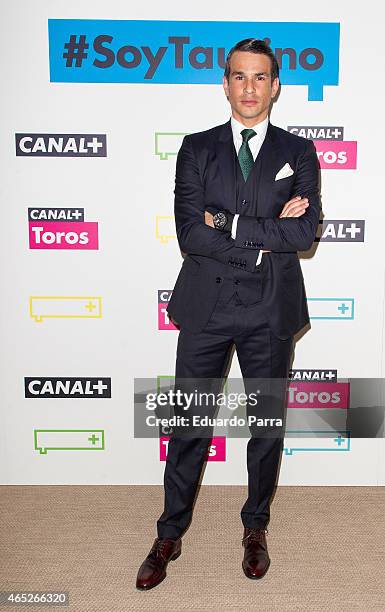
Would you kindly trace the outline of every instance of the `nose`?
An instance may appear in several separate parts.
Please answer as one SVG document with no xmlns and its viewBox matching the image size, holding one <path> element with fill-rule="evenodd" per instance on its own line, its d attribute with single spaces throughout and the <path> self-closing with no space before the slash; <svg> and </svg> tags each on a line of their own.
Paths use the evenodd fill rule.
<svg viewBox="0 0 385 612">
<path fill-rule="evenodd" d="M 252 78 L 245 80 L 245 82 L 244 89 L 245 93 L 252 93 L 254 90 L 255 92 L 255 87 L 254 82 Z"/>
</svg>

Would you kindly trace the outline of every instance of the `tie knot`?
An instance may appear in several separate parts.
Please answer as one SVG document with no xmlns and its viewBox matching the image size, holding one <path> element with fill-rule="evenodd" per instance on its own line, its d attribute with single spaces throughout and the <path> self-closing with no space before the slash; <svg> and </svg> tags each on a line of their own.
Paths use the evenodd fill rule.
<svg viewBox="0 0 385 612">
<path fill-rule="evenodd" d="M 242 139 L 243 137 L 243 142 L 248 142 L 252 137 L 256 135 L 256 133 L 253 129 L 249 128 L 248 128 L 241 130 Z"/>
</svg>

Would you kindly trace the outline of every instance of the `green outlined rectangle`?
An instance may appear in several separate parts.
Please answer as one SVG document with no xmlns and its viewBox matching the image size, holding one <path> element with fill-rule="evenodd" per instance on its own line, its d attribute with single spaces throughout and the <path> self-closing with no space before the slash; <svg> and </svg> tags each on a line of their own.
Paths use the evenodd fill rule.
<svg viewBox="0 0 385 612">
<path fill-rule="evenodd" d="M 105 450 L 105 443 L 104 430 L 96 429 L 34 429 L 34 449 L 40 452 L 40 454 L 47 454 L 48 450 L 63 450 L 67 451 L 82 450 Z M 86 435 L 83 439 L 89 443 L 79 444 L 78 438 L 82 443 L 82 436 L 77 436 L 74 434 L 86 434 L 91 437 L 86 440 Z M 74 440 L 72 446 L 69 442 L 72 437 L 65 434 L 71 434 Z M 52 434 L 45 436 L 42 434 Z M 54 434 L 64 434 L 55 436 Z M 95 445 L 97 441 L 99 444 Z"/>
</svg>

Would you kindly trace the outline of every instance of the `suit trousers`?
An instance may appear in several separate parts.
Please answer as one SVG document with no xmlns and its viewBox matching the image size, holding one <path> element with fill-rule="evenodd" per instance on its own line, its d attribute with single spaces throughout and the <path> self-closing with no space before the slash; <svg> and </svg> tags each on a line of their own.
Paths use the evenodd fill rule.
<svg viewBox="0 0 385 612">
<path fill-rule="evenodd" d="M 243 379 L 263 378 L 268 379 L 278 378 L 287 380 L 293 343 L 293 337 L 282 340 L 273 335 L 264 312 L 262 300 L 246 307 L 235 292 L 230 300 L 218 300 L 210 319 L 201 333 L 192 333 L 182 327 L 179 332 L 176 361 L 175 384 L 177 389 L 179 379 L 200 378 L 222 379 L 228 367 L 230 355 L 235 344 Z M 157 522 L 158 537 L 175 539 L 181 536 L 191 521 L 194 502 L 203 466 L 206 461 L 211 439 L 207 437 L 182 438 L 173 431 L 169 441 L 164 477 L 164 510 Z M 283 445 L 283 434 L 279 437 L 250 437 L 247 446 L 248 495 L 240 514 L 244 528 L 266 528 L 270 518 L 270 500 L 276 482 Z M 280 402 L 283 416 L 285 394 Z"/>
</svg>

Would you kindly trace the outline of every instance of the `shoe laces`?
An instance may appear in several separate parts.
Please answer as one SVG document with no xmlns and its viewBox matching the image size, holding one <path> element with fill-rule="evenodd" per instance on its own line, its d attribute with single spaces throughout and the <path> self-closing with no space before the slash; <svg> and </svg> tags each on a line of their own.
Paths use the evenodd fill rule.
<svg viewBox="0 0 385 612">
<path fill-rule="evenodd" d="M 168 539 L 164 539 L 156 538 L 149 554 L 149 556 L 159 556 L 164 560 L 166 560 L 164 554 L 165 549 L 168 543 Z"/>
<path fill-rule="evenodd" d="M 265 534 L 268 533 L 268 529 L 264 529 L 256 528 L 254 529 L 250 529 L 248 535 L 242 538 L 242 545 L 247 540 L 256 542 L 260 543 L 264 541 Z"/>
</svg>

